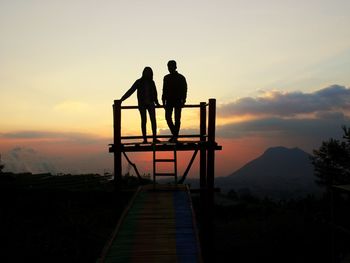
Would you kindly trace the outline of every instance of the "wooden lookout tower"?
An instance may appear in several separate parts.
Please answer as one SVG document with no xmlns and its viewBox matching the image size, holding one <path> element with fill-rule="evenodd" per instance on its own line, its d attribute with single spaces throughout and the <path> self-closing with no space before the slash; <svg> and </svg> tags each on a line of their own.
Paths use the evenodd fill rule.
<svg viewBox="0 0 350 263">
<path fill-rule="evenodd" d="M 180 135 L 178 143 L 170 143 L 166 141 L 158 143 L 134 143 L 130 140 L 142 139 L 142 136 L 121 136 L 121 126 L 122 110 L 138 109 L 138 106 L 121 106 L 121 100 L 115 100 L 113 107 L 114 133 L 114 143 L 110 145 L 109 151 L 114 154 L 114 177 L 116 189 L 120 189 L 122 177 L 122 155 L 133 166 L 137 175 L 141 178 L 135 164 L 130 161 L 127 152 L 153 152 L 153 185 L 140 186 L 119 220 L 117 225 L 105 247 L 100 258 L 99 262 L 138 262 L 142 263 L 185 262 L 213 262 L 211 253 L 213 245 L 212 226 L 214 186 L 215 151 L 223 148 L 215 142 L 215 129 L 216 99 L 210 99 L 208 103 L 202 102 L 198 105 L 185 105 L 184 108 L 199 108 L 199 134 Z M 191 199 L 191 189 L 183 183 L 196 157 L 199 151 L 200 177 L 200 187 L 199 191 L 201 203 L 201 226 L 198 232 Z M 182 176 L 178 178 L 177 163 L 177 152 L 192 151 L 192 156 Z M 157 162 L 172 162 L 175 169 L 170 173 L 157 173 Z M 174 176 L 174 184 L 156 184 L 156 178 L 163 176 Z M 172 158 L 166 159 L 157 157 L 159 152 L 173 152 Z M 170 138 L 170 135 L 161 135 L 157 138 Z"/>
<path fill-rule="evenodd" d="M 216 109 L 216 99 L 209 99 L 209 103 L 203 102 L 196 104 L 184 105 L 184 108 L 199 108 L 199 134 L 179 135 L 179 141 L 176 143 L 163 142 L 154 144 L 152 143 L 143 144 L 130 142 L 131 140 L 142 139 L 142 136 L 122 136 L 121 131 L 122 110 L 127 110 L 138 109 L 138 106 L 122 106 L 120 100 L 115 100 L 113 106 L 114 143 L 110 145 L 109 152 L 114 153 L 114 178 L 116 186 L 120 185 L 122 174 L 122 155 L 124 155 L 127 161 L 133 166 L 138 177 L 140 178 L 140 175 L 135 164 L 131 162 L 127 155 L 130 152 L 153 152 L 153 181 L 156 182 L 156 177 L 165 176 L 175 176 L 175 183 L 183 183 L 199 151 L 200 172 L 199 170 L 200 180 L 200 189 L 214 189 L 215 151 L 223 148 L 217 144 L 215 137 Z M 193 155 L 183 175 L 178 178 L 177 169 L 177 153 L 183 151 L 192 151 Z M 174 172 L 170 173 L 156 173 L 157 162 L 174 162 Z M 157 159 L 157 153 L 161 151 L 173 152 L 173 159 Z M 170 138 L 170 135 L 158 135 L 157 138 Z M 162 108 L 160 105 L 156 108 Z M 147 137 L 152 139 L 152 136 Z"/>
</svg>

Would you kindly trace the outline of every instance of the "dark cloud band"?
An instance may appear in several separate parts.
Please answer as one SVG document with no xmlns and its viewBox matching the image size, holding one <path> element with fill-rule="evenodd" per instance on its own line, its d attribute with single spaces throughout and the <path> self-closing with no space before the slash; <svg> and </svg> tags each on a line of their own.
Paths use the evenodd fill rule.
<svg viewBox="0 0 350 263">
<path fill-rule="evenodd" d="M 330 111 L 350 111 L 350 88 L 338 85 L 334 85 L 312 93 L 294 92 L 284 93 L 276 91 L 274 92 L 266 93 L 262 96 L 254 98 L 250 97 L 241 98 L 234 102 L 223 105 L 218 109 L 218 116 L 223 117 L 240 116 L 244 115 L 290 117 L 302 114 L 306 114 Z"/>
<path fill-rule="evenodd" d="M 38 131 L 16 131 L 14 132 L 2 133 L 1 132 L 0 137 L 10 139 L 26 139 L 41 140 L 48 139 L 64 141 L 71 141 L 83 143 L 92 143 L 103 140 L 107 140 L 104 138 L 102 138 L 92 134 L 83 133 L 63 132 Z"/>
</svg>

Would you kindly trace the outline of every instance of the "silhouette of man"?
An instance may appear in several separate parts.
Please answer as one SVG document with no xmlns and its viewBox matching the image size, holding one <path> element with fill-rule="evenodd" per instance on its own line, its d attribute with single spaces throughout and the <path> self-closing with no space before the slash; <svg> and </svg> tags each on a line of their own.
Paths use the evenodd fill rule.
<svg viewBox="0 0 350 263">
<path fill-rule="evenodd" d="M 152 129 L 153 137 L 153 142 L 156 143 L 160 142 L 156 137 L 157 132 L 157 128 L 155 110 L 155 105 L 160 106 L 158 101 L 158 97 L 155 83 L 153 80 L 153 70 L 149 67 L 145 67 L 142 74 L 141 78 L 135 81 L 131 88 L 122 96 L 121 101 L 125 100 L 129 97 L 137 90 L 138 105 L 141 118 L 141 127 L 143 138 L 143 143 L 147 143 L 146 126 L 147 121 L 146 110 L 148 111 L 150 117 Z"/>
<path fill-rule="evenodd" d="M 172 142 L 177 142 L 177 140 L 180 128 L 181 111 L 186 101 L 187 93 L 187 85 L 185 77 L 176 71 L 177 67 L 176 62 L 177 61 L 171 60 L 167 63 L 169 74 L 164 77 L 163 84 L 163 88 L 162 101 L 165 108 L 165 115 L 167 123 L 172 134 L 172 136 L 169 141 Z M 174 112 L 174 123 L 172 118 L 173 110 Z"/>
</svg>

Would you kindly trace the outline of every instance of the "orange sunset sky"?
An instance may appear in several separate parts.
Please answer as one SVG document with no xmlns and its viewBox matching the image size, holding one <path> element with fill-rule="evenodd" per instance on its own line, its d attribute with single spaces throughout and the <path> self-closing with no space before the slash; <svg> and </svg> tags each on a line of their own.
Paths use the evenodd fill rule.
<svg viewBox="0 0 350 263">
<path fill-rule="evenodd" d="M 327 0 L 293 1 L 261 0 L 177 1 L 157 0 L 143 1 L 41 0 L 25 1 L 0 1 L 0 99 L 0 153 L 8 171 L 22 171 L 41 172 L 46 170 L 56 173 L 94 173 L 113 172 L 112 155 L 108 153 L 108 144 L 112 142 L 112 104 L 114 99 L 119 99 L 140 75 L 145 66 L 152 67 L 160 100 L 167 61 L 174 58 L 178 64 L 178 71 L 186 77 L 188 84 L 188 103 L 195 104 L 213 98 L 217 98 L 217 140 L 224 148 L 216 156 L 218 177 L 228 175 L 272 146 L 298 147 L 310 153 L 329 137 L 340 139 L 342 134 L 341 125 L 350 125 L 350 2 L 345 0 Z M 127 111 L 123 116 L 123 135 L 140 135 L 140 120 L 138 111 Z M 198 130 L 198 111 L 184 108 L 181 133 Z M 139 169 L 143 173 L 151 172 L 151 154 L 133 154 L 131 159 L 140 161 Z M 157 109 L 158 133 L 168 134 L 163 109 Z M 135 94 L 122 105 L 137 105 Z M 183 154 L 181 170 L 191 156 Z M 196 164 L 190 176 L 196 176 Z M 131 168 L 124 164 L 125 172 Z"/>
</svg>

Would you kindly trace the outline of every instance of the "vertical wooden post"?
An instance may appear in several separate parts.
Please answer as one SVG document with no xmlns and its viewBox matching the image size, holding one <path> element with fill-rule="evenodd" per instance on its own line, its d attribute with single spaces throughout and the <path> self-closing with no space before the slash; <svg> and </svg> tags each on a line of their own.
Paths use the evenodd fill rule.
<svg viewBox="0 0 350 263">
<path fill-rule="evenodd" d="M 207 168 L 207 183 L 209 190 L 210 191 L 214 189 L 214 185 L 215 163 L 215 136 L 216 114 L 216 99 L 209 99 L 209 104 L 208 125 L 208 150 L 207 163 L 208 161 Z"/>
<path fill-rule="evenodd" d="M 200 148 L 200 188 L 202 189 L 206 188 L 207 184 L 206 173 L 206 166 L 207 164 L 205 144 L 206 140 L 206 128 L 207 130 L 206 123 L 206 103 L 201 101 L 200 106 L 200 143 L 201 141 Z"/>
<path fill-rule="evenodd" d="M 206 137 L 207 133 L 206 108 L 206 103 L 201 101 L 200 106 L 200 213 L 201 223 L 200 227 L 202 248 L 202 255 L 204 259 L 208 259 L 208 251 L 210 251 L 210 245 L 208 242 L 207 229 L 208 231 L 207 210 L 207 177 L 206 179 L 207 171 L 207 152 Z M 208 261 L 203 261 L 206 262 Z"/>
<path fill-rule="evenodd" d="M 202 248 L 202 256 L 205 262 L 209 262 L 211 249 L 212 249 L 210 241 L 210 235 L 208 235 L 210 226 L 208 219 L 208 215 L 207 202 L 208 198 L 207 185 L 207 143 L 206 145 L 207 137 L 206 139 L 207 131 L 207 119 L 206 121 L 207 114 L 206 103 L 201 101 L 200 106 L 200 166 L 200 217 L 202 222 L 200 227 Z"/>
<path fill-rule="evenodd" d="M 155 163 L 156 155 L 156 148 L 155 144 L 152 145 L 153 151 L 153 189 L 155 189 L 156 184 L 156 180 L 155 176 L 156 172 L 156 161 Z"/>
<path fill-rule="evenodd" d="M 214 262 L 214 256 L 213 252 L 214 246 L 214 227 L 213 223 L 214 213 L 214 186 L 215 164 L 215 144 L 216 146 L 215 137 L 216 113 L 216 99 L 209 99 L 208 120 L 208 128 L 207 165 L 207 193 L 206 198 L 205 225 L 205 235 L 207 240 L 206 243 L 207 248 L 206 255 L 206 262 Z"/>
<path fill-rule="evenodd" d="M 114 139 L 114 181 L 116 186 L 119 186 L 121 182 L 122 174 L 122 168 L 121 137 L 121 100 L 114 100 L 113 109 L 113 117 Z"/>
</svg>

